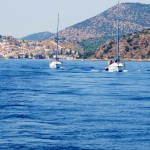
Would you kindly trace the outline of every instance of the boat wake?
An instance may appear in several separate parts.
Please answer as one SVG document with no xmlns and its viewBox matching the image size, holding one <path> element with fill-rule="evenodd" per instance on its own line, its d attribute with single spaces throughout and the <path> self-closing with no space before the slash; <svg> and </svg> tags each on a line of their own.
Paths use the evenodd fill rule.
<svg viewBox="0 0 150 150">
<path fill-rule="evenodd" d="M 128 70 L 123 70 L 123 72 L 128 72 Z"/>
<path fill-rule="evenodd" d="M 101 70 L 101 72 L 107 72 L 114 73 L 116 72 L 105 70 Z M 122 72 L 128 72 L 128 70 L 122 70 L 124 71 L 119 71 Z"/>
<path fill-rule="evenodd" d="M 64 69 L 66 67 L 61 67 L 58 69 Z"/>
<path fill-rule="evenodd" d="M 91 72 L 98 72 L 100 71 L 96 69 L 92 69 Z"/>
</svg>

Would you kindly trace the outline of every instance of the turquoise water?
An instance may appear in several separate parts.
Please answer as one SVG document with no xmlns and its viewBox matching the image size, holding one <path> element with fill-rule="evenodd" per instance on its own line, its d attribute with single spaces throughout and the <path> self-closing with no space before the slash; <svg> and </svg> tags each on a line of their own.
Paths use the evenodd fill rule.
<svg viewBox="0 0 150 150">
<path fill-rule="evenodd" d="M 82 150 L 93 150 L 107 149 L 122 150 L 132 149 L 141 150 L 148 150 L 150 146 L 150 70 L 150 62 L 126 62 L 126 69 L 129 72 L 114 73 L 104 72 L 103 70 L 108 62 L 102 61 L 64 61 L 64 67 L 60 69 L 50 69 L 48 60 L 0 60 L 0 142 L 0 149 L 37 149 L 35 150 L 50 149 Z"/>
</svg>

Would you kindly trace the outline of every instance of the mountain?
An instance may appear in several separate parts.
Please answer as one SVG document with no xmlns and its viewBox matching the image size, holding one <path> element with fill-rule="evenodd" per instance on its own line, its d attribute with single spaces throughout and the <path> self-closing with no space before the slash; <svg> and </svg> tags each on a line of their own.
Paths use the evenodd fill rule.
<svg viewBox="0 0 150 150">
<path fill-rule="evenodd" d="M 146 30 L 141 31 L 130 34 L 126 36 L 123 36 L 120 41 L 121 53 L 121 57 L 125 59 L 150 59 L 150 29 L 146 29 Z M 117 45 L 116 40 L 111 40 L 113 41 L 108 41 L 97 49 L 94 54 L 91 58 L 103 59 L 107 59 L 114 58 L 116 57 L 117 49 Z"/>
<path fill-rule="evenodd" d="M 59 35 L 67 40 L 74 42 L 75 41 L 86 51 L 95 51 L 98 47 L 98 46 L 103 44 L 108 40 L 110 40 L 115 39 L 117 31 L 117 20 L 118 15 L 119 14 L 120 20 L 121 35 L 127 35 L 128 33 L 132 33 L 136 31 L 140 31 L 144 29 L 150 28 L 150 4 L 132 3 L 123 3 L 119 5 L 119 12 L 118 14 L 118 9 L 118 5 L 115 6 L 111 8 L 96 16 L 86 20 L 73 26 L 67 28 L 61 31 Z"/>
<path fill-rule="evenodd" d="M 59 35 L 67 40 L 74 41 L 78 40 L 77 41 L 81 42 L 84 40 L 91 38 L 95 38 L 106 36 L 112 36 L 116 34 L 117 30 L 117 20 L 118 14 L 120 17 L 120 23 L 121 33 L 122 35 L 145 29 L 146 29 L 150 27 L 150 4 L 132 3 L 123 3 L 119 5 L 119 14 L 118 11 L 118 5 L 115 6 L 96 16 L 86 20 L 80 23 L 76 24 L 61 31 Z"/>
<path fill-rule="evenodd" d="M 32 34 L 22 38 L 24 40 L 30 40 L 37 41 L 41 41 L 45 40 L 50 39 L 50 36 L 51 38 L 54 34 L 50 32 L 42 32 L 38 33 Z"/>
<path fill-rule="evenodd" d="M 85 51 L 95 51 L 99 46 L 103 44 L 108 40 L 110 40 L 115 39 L 117 31 L 117 21 L 118 13 L 120 17 L 120 23 L 121 35 L 126 35 L 137 31 L 141 31 L 141 30 L 150 28 L 150 4 L 132 3 L 121 3 L 119 6 L 119 13 L 118 12 L 118 5 L 115 6 L 109 9 L 98 15 L 84 21 L 71 26 L 64 29 L 59 32 L 59 38 L 60 38 L 59 42 L 68 43 L 72 45 L 78 45 L 74 47 L 76 47 L 80 48 Z M 43 35 L 42 33 L 33 34 L 22 39 L 35 40 L 47 40 L 51 38 L 54 39 L 54 34 L 49 33 L 50 35 L 46 36 L 44 33 L 48 33 L 43 31 Z"/>
</svg>

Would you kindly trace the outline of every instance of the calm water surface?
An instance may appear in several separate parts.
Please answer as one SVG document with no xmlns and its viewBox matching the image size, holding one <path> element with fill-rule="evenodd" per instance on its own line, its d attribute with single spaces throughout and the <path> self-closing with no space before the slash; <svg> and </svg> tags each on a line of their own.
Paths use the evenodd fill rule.
<svg viewBox="0 0 150 150">
<path fill-rule="evenodd" d="M 116 73 L 109 73 L 103 71 L 107 63 L 103 61 L 64 61 L 64 67 L 60 69 L 50 69 L 48 60 L 0 60 L 0 149 L 6 150 L 7 149 L 20 149 L 43 150 L 41 149 L 68 150 L 101 150 L 105 149 L 112 150 L 150 150 L 150 66 L 150 62 L 126 62 L 128 72 Z"/>
</svg>

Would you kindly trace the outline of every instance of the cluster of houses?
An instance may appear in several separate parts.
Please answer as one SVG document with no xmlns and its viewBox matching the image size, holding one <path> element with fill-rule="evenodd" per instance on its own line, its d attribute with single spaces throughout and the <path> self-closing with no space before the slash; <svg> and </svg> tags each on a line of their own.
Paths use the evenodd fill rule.
<svg viewBox="0 0 150 150">
<path fill-rule="evenodd" d="M 56 43 L 53 41 L 47 40 L 49 41 L 28 41 L 15 39 L 14 37 L 10 36 L 0 36 L 0 58 L 3 59 L 48 59 L 54 57 L 56 52 Z M 65 59 L 70 58 L 77 58 L 79 53 L 72 50 L 65 47 L 63 47 L 59 45 L 58 48 L 60 57 Z"/>
</svg>

